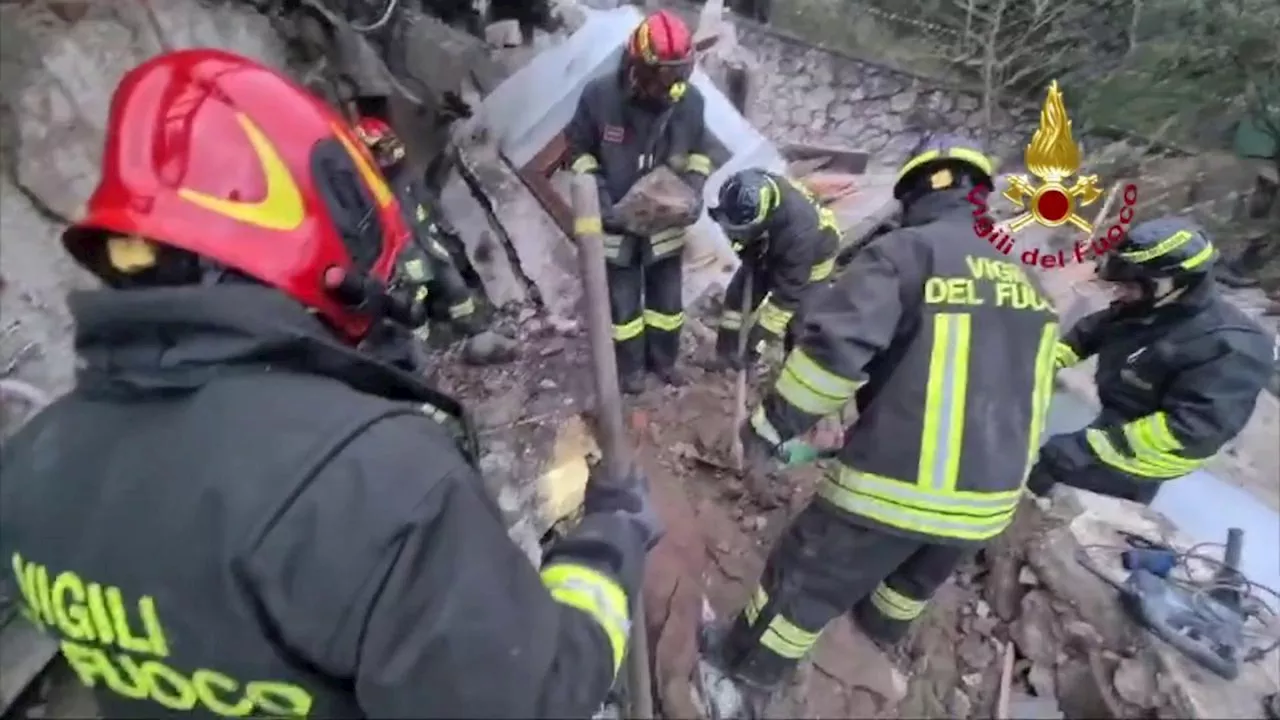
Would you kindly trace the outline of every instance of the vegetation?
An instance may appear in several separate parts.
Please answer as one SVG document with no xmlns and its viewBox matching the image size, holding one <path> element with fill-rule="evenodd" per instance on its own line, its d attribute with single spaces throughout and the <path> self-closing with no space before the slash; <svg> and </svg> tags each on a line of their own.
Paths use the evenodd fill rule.
<svg viewBox="0 0 1280 720">
<path fill-rule="evenodd" d="M 1280 140 L 1280 3 L 1272 0 L 775 0 L 773 24 L 827 46 L 978 87 L 990 112 L 1012 103 L 1040 102 L 1048 80 L 1057 78 L 1067 89 L 1073 117 L 1083 129 L 1115 128 L 1200 147 L 1228 147 L 1238 124 L 1246 120 L 1274 140 Z"/>
</svg>

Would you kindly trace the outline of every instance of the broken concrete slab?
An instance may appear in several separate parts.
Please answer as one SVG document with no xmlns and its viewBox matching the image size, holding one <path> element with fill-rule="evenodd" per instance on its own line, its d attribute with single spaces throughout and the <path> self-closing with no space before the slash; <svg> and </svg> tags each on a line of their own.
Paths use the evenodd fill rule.
<svg viewBox="0 0 1280 720">
<path fill-rule="evenodd" d="M 502 240 L 502 252 L 508 252 L 512 272 L 527 280 L 527 288 L 533 290 L 554 324 L 560 325 L 573 322 L 577 317 L 577 307 L 582 297 L 582 286 L 578 276 L 578 263 L 576 249 L 552 217 L 485 133 L 468 139 L 459 149 L 467 159 L 467 171 L 477 190 L 488 199 L 487 214 L 491 214 L 496 237 Z"/>
</svg>

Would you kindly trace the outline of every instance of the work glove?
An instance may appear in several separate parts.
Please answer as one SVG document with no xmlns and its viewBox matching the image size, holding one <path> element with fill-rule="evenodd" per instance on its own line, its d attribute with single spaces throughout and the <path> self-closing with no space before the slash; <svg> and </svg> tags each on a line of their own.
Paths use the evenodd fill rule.
<svg viewBox="0 0 1280 720">
<path fill-rule="evenodd" d="M 627 229 L 621 218 L 615 209 L 612 199 L 601 189 L 599 193 L 600 216 L 603 230 L 606 234 L 613 235 L 623 235 L 627 234 Z"/>
<path fill-rule="evenodd" d="M 611 514 L 625 520 L 637 531 L 646 550 L 652 549 L 666 532 L 651 502 L 647 477 L 637 468 L 633 468 L 627 477 L 619 479 L 605 477 L 607 471 L 598 465 L 591 470 L 584 496 L 584 514 Z"/>
<path fill-rule="evenodd" d="M 443 94 L 442 101 L 441 113 L 446 122 L 450 122 L 461 119 L 467 119 L 473 116 L 472 108 L 461 96 L 454 92 L 448 90 Z"/>
<path fill-rule="evenodd" d="M 1025 488 L 1036 497 L 1046 497 L 1063 476 L 1078 468 L 1077 455 L 1073 450 L 1074 437 L 1068 435 L 1060 435 L 1049 438 L 1041 448 L 1037 461 L 1029 474 Z"/>
</svg>

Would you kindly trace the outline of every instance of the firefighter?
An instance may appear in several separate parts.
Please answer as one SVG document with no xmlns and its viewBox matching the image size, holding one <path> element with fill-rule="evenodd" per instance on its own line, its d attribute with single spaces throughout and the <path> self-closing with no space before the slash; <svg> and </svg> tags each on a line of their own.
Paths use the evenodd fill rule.
<svg viewBox="0 0 1280 720">
<path fill-rule="evenodd" d="M 688 81 L 695 62 L 691 33 L 677 16 L 665 10 L 647 16 L 630 35 L 619 70 L 588 83 L 566 132 L 573 172 L 595 174 L 599 188 L 602 224 L 605 232 L 612 319 L 621 386 L 626 393 L 642 392 L 646 368 L 670 386 L 684 383 L 676 364 L 683 318 L 682 267 L 685 227 L 674 227 L 647 238 L 629 235 L 612 208 L 639 179 L 663 163 L 678 173 L 701 198 L 703 186 L 712 169 L 704 120 L 704 98 Z M 685 221 L 691 225 L 701 213 L 701 201 Z"/>
<path fill-rule="evenodd" d="M 763 704 L 813 646 L 828 622 L 851 609 L 867 635 L 884 645 L 896 642 L 959 563 L 1005 529 L 1013 517 L 1045 417 L 1052 386 L 1054 347 L 1058 336 L 1054 313 L 1018 266 L 975 233 L 966 193 L 991 190 L 992 161 L 970 141 L 941 136 L 922 145 L 900 171 L 893 192 L 903 205 L 903 227 L 871 240 L 829 290 L 814 295 L 799 336 L 773 387 L 739 432 L 753 473 L 774 469 L 779 460 L 787 462 L 798 441 L 820 418 L 840 412 L 852 400 L 859 415 L 813 501 L 796 517 L 769 556 L 761 581 L 729 628 L 707 632 L 703 645 L 711 663 L 737 681 L 751 703 Z"/>
<path fill-rule="evenodd" d="M 74 675 L 94 689 L 103 717 L 216 716 L 331 717 L 589 717 L 607 694 L 626 650 L 629 599 L 638 591 L 645 548 L 659 533 L 642 478 L 591 479 L 581 526 L 547 551 L 539 573 L 510 538 L 477 470 L 475 445 L 458 402 L 353 347 L 377 317 L 403 318 L 405 301 L 387 295 L 384 284 L 409 232 L 393 196 L 348 125 L 327 106 L 275 71 L 223 50 L 198 49 L 163 53 L 125 74 L 110 106 L 101 179 L 82 219 L 62 236 L 67 250 L 108 287 L 70 296 L 83 368 L 72 391 L 48 407 L 4 445 L 0 545 L 28 618 L 55 636 Z"/>
<path fill-rule="evenodd" d="M 406 168 L 406 150 L 404 144 L 387 123 L 378 118 L 364 117 L 356 123 L 356 132 L 369 149 L 392 188 L 413 232 L 413 239 L 398 264 L 404 280 L 415 287 L 415 299 L 425 305 L 432 320 L 450 326 L 466 337 L 474 336 L 481 331 L 475 298 L 456 266 L 446 242 L 453 244 L 457 253 L 461 246 L 461 240 L 436 209 L 423 181 Z M 423 325 L 418 337 L 425 342 L 427 325 Z"/>
<path fill-rule="evenodd" d="M 1163 483 L 1197 470 L 1243 429 L 1270 377 L 1275 352 L 1272 341 L 1253 320 L 1218 293 L 1211 273 L 1219 253 L 1203 231 L 1184 218 L 1166 217 L 1137 224 L 1100 262 L 1096 276 L 1114 287 L 1117 299 L 1108 307 L 1078 321 L 1058 344 L 1055 355 L 1058 368 L 1070 366 L 1097 354 L 1096 386 L 1103 410 L 1086 429 L 1051 438 L 1043 447 L 1027 488 L 1040 496 L 1059 483 L 1146 504 L 1152 502 Z"/>
<path fill-rule="evenodd" d="M 758 169 L 747 169 L 730 176 L 719 189 L 717 206 L 710 209 L 708 214 L 722 227 L 742 261 L 727 287 L 716 343 L 717 356 L 721 365 L 737 369 L 749 364 L 766 343 L 784 341 L 789 351 L 793 336 L 794 320 L 811 288 L 826 281 L 832 276 L 841 235 L 833 213 L 824 207 L 805 188 L 784 177 Z M 751 316 L 746 358 L 739 358 L 738 341 L 744 318 L 741 312 L 747 277 L 751 277 Z"/>
</svg>

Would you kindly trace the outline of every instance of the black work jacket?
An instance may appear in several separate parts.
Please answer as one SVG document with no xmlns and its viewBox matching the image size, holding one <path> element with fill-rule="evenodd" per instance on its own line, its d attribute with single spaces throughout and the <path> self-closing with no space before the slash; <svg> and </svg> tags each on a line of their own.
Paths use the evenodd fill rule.
<svg viewBox="0 0 1280 720">
<path fill-rule="evenodd" d="M 842 468 L 819 487 L 819 497 L 860 524 L 937 543 L 971 546 L 1002 532 L 1011 520 L 1044 423 L 1053 376 L 1053 354 L 1058 335 L 1055 315 L 1032 277 L 973 231 L 972 218 L 962 190 L 939 191 L 914 202 L 905 212 L 903 227 L 876 238 L 860 251 L 831 287 L 817 291 L 806 307 L 798 340 L 754 423 L 761 434 L 783 441 L 803 433 L 822 416 L 840 412 L 851 399 L 859 413 L 840 454 Z"/>
<path fill-rule="evenodd" d="M 29 618 L 58 637 L 73 671 L 95 690 L 104 717 L 215 716 L 408 717 L 590 717 L 615 678 L 615 654 L 609 635 L 583 610 L 555 601 L 522 551 L 512 542 L 469 457 L 446 425 L 461 412 L 457 404 L 414 379 L 334 341 L 315 317 L 283 295 L 256 285 L 85 292 L 71 296 L 79 353 L 86 362 L 74 390 L 42 411 L 4 446 L 0 546 Z M 572 561 L 619 580 L 631 594 L 638 585 L 638 537 L 617 518 L 592 516 L 551 551 L 547 563 Z"/>
<path fill-rule="evenodd" d="M 1276 342 L 1239 308 L 1220 296 L 1212 279 L 1207 277 L 1169 305 L 1139 312 L 1118 303 L 1081 319 L 1065 335 L 1059 348 L 1058 365 L 1068 366 L 1097 354 L 1096 385 L 1103 412 L 1093 427 L 1106 433 L 1106 442 L 1096 436 L 1086 446 L 1118 469 L 1128 468 L 1132 474 L 1159 479 L 1180 476 L 1220 450 L 1245 427 L 1272 372 Z"/>
</svg>

